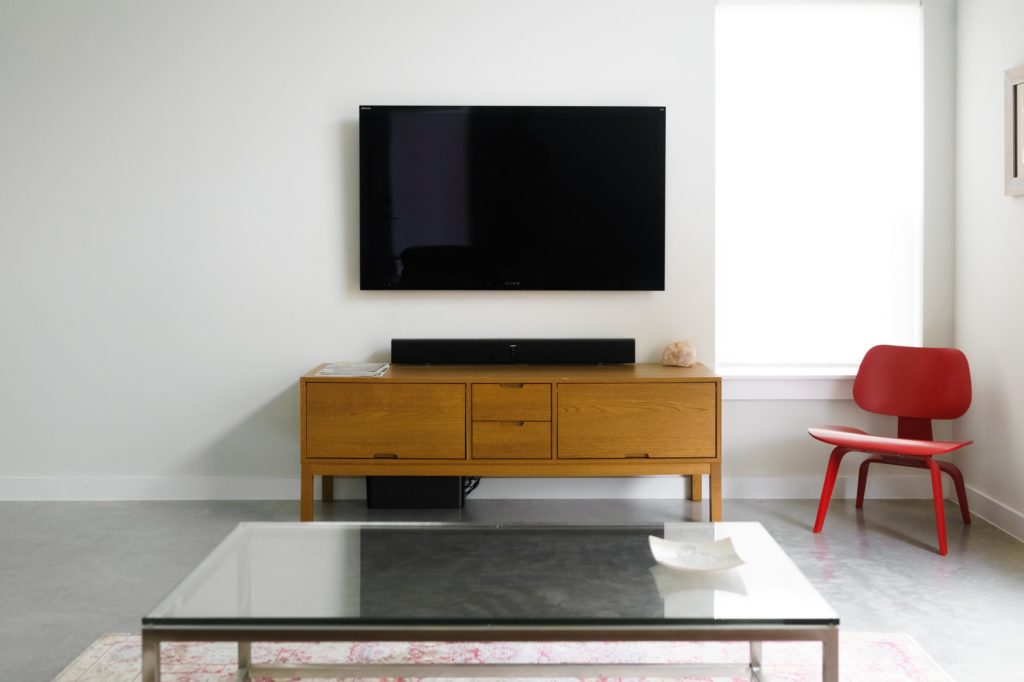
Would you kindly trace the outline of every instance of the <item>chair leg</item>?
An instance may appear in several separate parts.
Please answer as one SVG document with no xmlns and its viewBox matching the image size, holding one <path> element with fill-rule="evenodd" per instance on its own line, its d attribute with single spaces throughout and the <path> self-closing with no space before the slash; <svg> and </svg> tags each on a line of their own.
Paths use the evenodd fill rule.
<svg viewBox="0 0 1024 682">
<path fill-rule="evenodd" d="M 941 469 L 938 463 L 928 457 L 927 463 L 931 473 L 938 539 L 939 543 L 939 554 L 943 556 L 947 555 L 947 546 L 943 496 L 941 473 Z"/>
<path fill-rule="evenodd" d="M 828 463 L 817 514 L 813 530 L 814 534 L 820 532 L 823 526 L 834 487 L 837 477 L 840 463 L 843 457 L 849 450 L 842 447 L 835 447 L 832 452 Z"/>
<path fill-rule="evenodd" d="M 864 460 L 861 464 L 858 471 L 858 483 L 856 503 L 856 508 L 861 509 L 863 505 L 866 488 L 868 469 L 871 463 L 880 462 L 885 461 L 875 455 Z"/>
<path fill-rule="evenodd" d="M 953 463 L 946 461 L 937 462 L 940 469 L 949 475 L 955 486 L 963 522 L 965 525 L 969 525 L 971 521 L 963 476 L 959 469 Z"/>
</svg>

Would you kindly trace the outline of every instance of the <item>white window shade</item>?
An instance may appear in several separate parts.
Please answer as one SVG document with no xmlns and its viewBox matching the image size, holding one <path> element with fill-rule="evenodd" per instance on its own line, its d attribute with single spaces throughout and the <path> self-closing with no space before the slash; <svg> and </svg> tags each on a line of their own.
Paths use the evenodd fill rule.
<svg viewBox="0 0 1024 682">
<path fill-rule="evenodd" d="M 867 348 L 880 343 L 920 345 L 922 324 L 922 58 L 920 9 L 917 3 L 893 2 L 771 3 L 718 4 L 716 19 L 716 348 L 718 369 L 725 374 L 836 374 L 855 369 Z"/>
</svg>

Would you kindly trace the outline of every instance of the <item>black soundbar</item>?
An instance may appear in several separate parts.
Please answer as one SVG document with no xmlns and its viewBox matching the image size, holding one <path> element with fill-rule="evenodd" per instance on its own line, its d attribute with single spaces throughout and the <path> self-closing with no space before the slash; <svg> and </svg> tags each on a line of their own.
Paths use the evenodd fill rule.
<svg viewBox="0 0 1024 682">
<path fill-rule="evenodd" d="M 617 364 L 635 362 L 635 339 L 613 338 L 591 339 L 391 339 L 391 362 L 397 364 Z"/>
</svg>

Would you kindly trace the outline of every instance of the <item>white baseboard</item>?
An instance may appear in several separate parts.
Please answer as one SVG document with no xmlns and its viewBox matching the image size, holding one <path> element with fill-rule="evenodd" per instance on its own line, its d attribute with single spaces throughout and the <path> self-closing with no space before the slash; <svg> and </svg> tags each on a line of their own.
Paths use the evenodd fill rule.
<svg viewBox="0 0 1024 682">
<path fill-rule="evenodd" d="M 0 501 L 103 501 L 126 500 L 258 500 L 299 499 L 299 479 L 286 477 L 0 477 Z M 485 478 L 473 495 L 473 499 L 676 499 L 689 494 L 689 481 L 676 476 L 654 476 L 627 478 Z M 744 477 L 726 477 L 723 482 L 723 497 L 727 499 L 817 499 L 821 494 L 822 476 Z M 878 499 L 926 499 L 932 496 L 928 476 L 871 476 L 866 496 Z M 1014 519 L 1005 523 L 1022 530 L 1015 535 L 1024 535 L 1024 516 L 994 501 L 986 503 L 980 493 L 972 491 L 978 497 L 979 514 L 987 518 Z M 366 496 L 363 479 L 336 479 L 335 496 L 339 499 L 361 499 Z M 839 477 L 833 499 L 852 499 L 856 492 L 856 476 Z M 1001 510 L 986 513 L 989 508 Z"/>
<path fill-rule="evenodd" d="M 689 494 L 689 481 L 675 476 L 662 477 L 557 479 L 485 479 L 473 496 L 479 499 L 676 499 L 682 494 Z M 762 477 L 726 477 L 723 481 L 723 498 L 728 499 L 819 499 L 821 492 L 822 476 Z M 927 477 L 899 476 L 890 477 L 874 476 L 869 479 L 867 497 L 878 499 L 931 499 L 930 481 Z M 853 499 L 856 495 L 856 476 L 838 478 L 833 495 L 833 499 Z"/>
<path fill-rule="evenodd" d="M 976 515 L 1019 540 L 1024 541 L 1024 513 L 1017 511 L 971 486 L 967 485 L 968 502 L 972 515 Z"/>
<path fill-rule="evenodd" d="M 131 500 L 254 500 L 299 499 L 299 478 L 251 477 L 1 477 L 0 482 L 0 501 L 100 501 Z"/>
<path fill-rule="evenodd" d="M 728 477 L 723 480 L 723 496 L 730 499 L 819 499 L 822 491 L 823 475 L 808 476 L 750 477 Z M 927 475 L 923 476 L 904 475 L 886 476 L 875 475 L 873 469 L 866 488 L 866 497 L 870 499 L 931 499 L 932 495 L 930 479 Z M 856 499 L 857 475 L 837 477 L 832 499 Z"/>
</svg>

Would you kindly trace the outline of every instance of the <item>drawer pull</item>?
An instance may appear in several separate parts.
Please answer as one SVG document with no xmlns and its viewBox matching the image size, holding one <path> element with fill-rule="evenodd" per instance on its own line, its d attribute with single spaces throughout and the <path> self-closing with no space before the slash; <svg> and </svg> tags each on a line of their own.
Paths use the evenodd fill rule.
<svg viewBox="0 0 1024 682">
<path fill-rule="evenodd" d="M 525 385 L 521 383 L 503 383 L 498 385 L 502 388 L 522 389 Z"/>
<path fill-rule="evenodd" d="M 372 458 L 379 459 L 398 459 L 399 455 L 396 453 L 375 453 Z"/>
<path fill-rule="evenodd" d="M 627 458 L 648 458 L 650 457 L 649 453 L 644 452 L 642 453 L 626 453 L 625 456 Z"/>
</svg>

